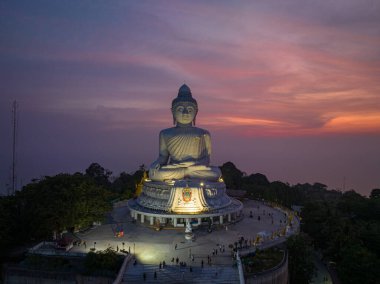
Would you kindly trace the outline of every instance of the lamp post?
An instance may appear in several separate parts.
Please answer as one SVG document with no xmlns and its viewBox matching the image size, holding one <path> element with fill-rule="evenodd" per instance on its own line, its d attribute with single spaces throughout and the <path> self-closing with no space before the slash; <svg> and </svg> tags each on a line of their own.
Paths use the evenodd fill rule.
<svg viewBox="0 0 380 284">
<path fill-rule="evenodd" d="M 94 251 L 96 247 L 96 241 L 94 241 Z"/>
<path fill-rule="evenodd" d="M 123 241 L 122 243 L 123 249 L 124 251 L 124 247 L 125 243 Z"/>
<path fill-rule="evenodd" d="M 133 245 L 134 253 L 135 255 L 135 242 Z"/>
</svg>

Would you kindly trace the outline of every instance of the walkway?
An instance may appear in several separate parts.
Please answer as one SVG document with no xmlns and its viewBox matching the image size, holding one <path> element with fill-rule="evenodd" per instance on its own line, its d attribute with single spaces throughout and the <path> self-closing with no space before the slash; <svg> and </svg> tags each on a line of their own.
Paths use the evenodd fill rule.
<svg viewBox="0 0 380 284">
<path fill-rule="evenodd" d="M 199 267 L 193 267 L 191 273 L 189 267 L 184 268 L 174 265 L 170 265 L 165 268 L 159 269 L 158 265 L 139 265 L 139 264 L 127 270 L 124 276 L 122 283 L 164 283 L 168 284 L 175 283 L 231 283 L 229 284 L 239 283 L 239 277 L 235 268 L 224 266 L 208 266 L 203 268 Z M 155 271 L 157 277 L 154 278 Z M 144 272 L 146 277 L 144 282 Z"/>
<path fill-rule="evenodd" d="M 137 223 L 132 223 L 128 208 L 122 204 L 115 208 L 105 224 L 87 232 L 77 234 L 86 242 L 86 246 L 73 247 L 72 252 L 88 252 L 91 247 L 97 250 L 103 250 L 110 246 L 119 251 L 124 249 L 136 255 L 138 265 L 130 264 L 124 277 L 126 281 L 130 279 L 140 279 L 139 282 L 143 282 L 143 273 L 146 272 L 146 281 L 161 281 L 167 283 L 176 283 L 180 282 L 195 283 L 201 282 L 216 283 L 233 283 L 238 280 L 237 269 L 233 267 L 232 249 L 228 246 L 235 243 L 242 237 L 247 240 L 254 241 L 258 233 L 269 236 L 263 246 L 271 245 L 282 241 L 284 237 L 273 240 L 269 239 L 273 232 L 283 230 L 287 218 L 282 211 L 272 208 L 256 201 L 245 200 L 243 210 L 244 218 L 239 222 L 208 233 L 206 229 L 194 229 L 195 241 L 187 242 L 184 238 L 184 229 L 154 231 Z M 187 268 L 181 269 L 170 261 L 177 258 L 181 262 L 186 262 Z M 114 234 L 116 227 L 124 229 L 124 237 L 117 238 Z M 159 270 L 159 263 L 165 261 L 167 265 L 166 269 Z M 157 270 L 157 280 L 153 279 L 154 270 Z M 295 219 L 293 227 L 298 228 L 299 224 Z M 208 265 L 208 256 L 211 260 L 212 267 Z M 193 268 L 193 272 L 188 271 L 190 264 Z M 203 271 L 201 267 L 202 259 L 204 264 Z M 249 216 L 252 210 L 252 217 Z"/>
</svg>

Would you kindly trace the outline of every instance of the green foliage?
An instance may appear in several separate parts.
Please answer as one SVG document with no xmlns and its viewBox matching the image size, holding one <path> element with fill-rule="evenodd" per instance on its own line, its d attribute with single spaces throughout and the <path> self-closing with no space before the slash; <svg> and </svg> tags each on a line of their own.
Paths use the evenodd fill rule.
<svg viewBox="0 0 380 284">
<path fill-rule="evenodd" d="M 8 196 L 6 197 L 0 197 L 0 263 L 4 256 L 7 252 L 7 251 L 14 242 L 14 238 L 13 233 L 15 232 L 15 228 L 16 224 L 14 222 L 14 218 L 12 212 L 14 212 L 15 204 L 15 198 L 12 196 Z"/>
<path fill-rule="evenodd" d="M 255 254 L 246 256 L 242 258 L 242 264 L 243 262 L 245 272 L 250 273 L 258 273 L 272 268 L 280 264 L 283 259 L 284 255 L 284 251 L 279 250 L 276 248 L 271 248 L 264 250 L 257 250 Z"/>
<path fill-rule="evenodd" d="M 16 201 L 13 222 L 17 223 L 17 232 L 16 236 L 19 242 L 26 241 L 32 239 L 43 239 L 52 237 L 53 231 L 59 232 L 68 228 L 90 226 L 93 222 L 102 220 L 105 213 L 111 209 L 108 199 L 108 192 L 103 188 L 95 184 L 93 180 L 79 173 L 73 175 L 65 174 L 61 174 L 51 177 L 46 177 L 39 181 L 26 185 L 22 191 L 16 193 Z"/>
<path fill-rule="evenodd" d="M 287 245 L 289 256 L 289 276 L 291 284 L 296 283 L 302 284 L 304 283 L 306 284 L 310 282 L 313 275 L 314 270 L 314 266 L 312 256 L 312 249 L 306 236 L 302 234 L 290 236 L 287 241 Z"/>
<path fill-rule="evenodd" d="M 321 250 L 325 259 L 336 263 L 336 267 L 339 277 L 343 283 L 359 283 L 359 278 L 361 283 L 374 283 L 375 268 L 379 265 L 380 245 L 380 216 L 379 211 L 380 199 L 374 198 L 366 198 L 353 191 L 343 193 L 340 199 L 332 201 L 323 201 L 307 203 L 302 211 L 302 224 L 301 229 L 307 233 L 312 237 L 317 248 Z"/>
<path fill-rule="evenodd" d="M 374 189 L 373 189 L 370 194 L 370 198 L 373 199 L 380 199 L 380 189 L 378 188 Z"/>
<path fill-rule="evenodd" d="M 103 168 L 102 166 L 97 163 L 92 163 L 85 171 L 87 176 L 93 179 L 98 186 L 103 186 L 101 187 L 109 188 L 111 184 L 109 180 L 110 176 L 111 176 L 112 172 L 108 170 Z"/>
<path fill-rule="evenodd" d="M 123 261 L 123 257 L 119 255 L 111 248 L 107 248 L 106 250 L 102 251 L 92 252 L 92 251 L 87 254 L 85 258 L 84 264 L 85 272 L 86 274 L 95 275 L 113 276 L 118 273 L 119 270 Z"/>
<path fill-rule="evenodd" d="M 302 184 L 297 184 L 293 186 L 279 181 L 269 182 L 265 175 L 259 173 L 248 175 L 236 168 L 236 166 L 231 162 L 227 162 L 220 167 L 224 181 L 225 181 L 227 188 L 232 189 L 241 189 L 246 190 L 249 198 L 269 201 L 279 203 L 289 208 L 293 205 L 303 205 L 306 201 L 329 200 L 335 200 L 341 198 L 341 192 L 328 190 L 326 185 L 320 183 L 308 184 L 310 183 Z"/>
<path fill-rule="evenodd" d="M 127 199 L 132 198 L 134 194 L 136 189 L 136 185 L 140 182 L 144 172 L 143 168 L 133 173 L 135 174 L 130 174 L 123 172 L 114 180 L 111 186 L 111 190 L 116 193 L 120 194 L 123 199 Z"/>
<path fill-rule="evenodd" d="M 96 163 L 92 163 L 86 170 L 86 174 L 79 173 L 71 174 L 60 174 L 51 177 L 47 176 L 39 180 L 35 179 L 14 196 L 0 197 L 0 260 L 5 256 L 8 250 L 15 246 L 26 242 L 43 240 L 51 238 L 54 232 L 58 233 L 65 229 L 86 227 L 97 221 L 102 221 L 105 215 L 111 208 L 110 201 L 116 198 L 129 198 L 133 196 L 137 183 L 141 180 L 144 169 L 143 165 L 132 175 L 123 173 L 111 183 L 110 178 L 111 172 Z"/>
<path fill-rule="evenodd" d="M 232 162 L 228 162 L 226 163 L 225 163 L 220 167 L 225 184 L 228 189 L 239 189 L 241 186 L 242 182 L 243 172 L 242 172 L 238 169 L 236 167 Z"/>
<path fill-rule="evenodd" d="M 338 267 L 338 272 L 342 283 L 354 284 L 355 283 L 364 283 L 373 284 L 377 283 L 380 278 L 380 272 L 379 268 L 380 264 L 379 258 L 375 254 L 371 252 L 365 247 L 359 244 L 355 244 L 348 246 L 344 247 L 342 251 L 341 258 L 342 258 Z"/>
</svg>

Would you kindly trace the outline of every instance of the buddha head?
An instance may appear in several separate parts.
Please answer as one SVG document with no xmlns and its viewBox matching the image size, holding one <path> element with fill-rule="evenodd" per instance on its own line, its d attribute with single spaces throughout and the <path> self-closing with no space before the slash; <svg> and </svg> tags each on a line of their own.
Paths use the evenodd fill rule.
<svg viewBox="0 0 380 284">
<path fill-rule="evenodd" d="M 177 97 L 172 101 L 172 106 L 171 110 L 173 115 L 173 122 L 175 125 L 179 123 L 179 124 L 184 125 L 195 125 L 195 120 L 198 110 L 197 102 L 192 96 L 190 88 L 185 84 L 180 87 Z"/>
</svg>

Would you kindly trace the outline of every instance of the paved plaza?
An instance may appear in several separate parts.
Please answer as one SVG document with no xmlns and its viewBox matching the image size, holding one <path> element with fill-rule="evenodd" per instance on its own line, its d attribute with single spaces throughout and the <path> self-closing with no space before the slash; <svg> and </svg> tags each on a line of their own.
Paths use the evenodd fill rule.
<svg viewBox="0 0 380 284">
<path fill-rule="evenodd" d="M 198 283 L 194 280 L 198 270 L 202 268 L 202 260 L 204 274 L 209 276 L 216 283 L 223 283 L 223 281 L 217 281 L 216 277 L 222 278 L 233 283 L 238 280 L 237 271 L 233 266 L 233 260 L 230 245 L 242 238 L 254 241 L 258 233 L 267 235 L 268 240 L 264 242 L 264 246 L 270 246 L 282 239 L 271 240 L 272 232 L 278 231 L 284 228 L 287 218 L 284 212 L 265 205 L 260 202 L 245 199 L 242 219 L 234 224 L 217 227 L 210 234 L 206 227 L 193 230 L 196 239 L 190 243 L 184 239 L 184 229 L 164 229 L 160 231 L 132 222 L 126 202 L 118 205 L 108 217 L 104 224 L 86 232 L 77 234 L 87 244 L 74 247 L 71 251 L 78 252 L 86 252 L 95 247 L 97 251 L 111 247 L 119 251 L 123 249 L 136 255 L 137 265 L 131 263 L 127 269 L 129 276 L 134 275 L 143 282 L 142 274 L 146 273 L 146 281 L 153 280 L 154 271 L 156 271 L 163 282 L 169 283 L 172 276 L 180 277 L 181 282 L 186 282 L 185 278 L 189 276 L 191 265 L 194 275 L 190 283 Z M 115 237 L 115 230 L 123 228 L 124 236 L 120 237 Z M 165 272 L 159 269 L 159 264 L 165 261 L 167 266 Z M 186 262 L 186 268 L 177 265 L 177 257 L 179 262 Z M 169 272 L 174 267 L 181 267 L 176 270 Z M 298 228 L 298 222 L 293 227 Z M 169 278 L 163 280 L 164 275 Z M 156 284 L 159 279 L 155 279 Z"/>
</svg>

